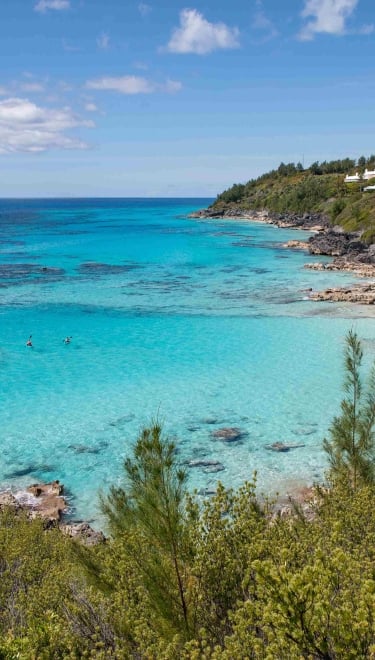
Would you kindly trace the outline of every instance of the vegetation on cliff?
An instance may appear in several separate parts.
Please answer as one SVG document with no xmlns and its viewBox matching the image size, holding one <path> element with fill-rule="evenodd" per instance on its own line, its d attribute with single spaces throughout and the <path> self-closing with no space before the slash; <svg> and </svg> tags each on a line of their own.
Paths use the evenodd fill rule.
<svg viewBox="0 0 375 660">
<path fill-rule="evenodd" d="M 344 183 L 345 175 L 356 172 L 363 173 L 366 168 L 371 171 L 375 169 L 375 154 L 367 158 L 363 156 L 356 161 L 349 158 L 327 162 L 315 162 L 306 169 L 299 163 L 280 164 L 278 168 L 244 184 L 236 184 L 219 195 L 210 208 L 217 211 L 238 207 L 242 210 L 266 210 L 277 213 L 292 213 L 299 214 L 315 212 L 327 215 L 333 224 L 340 224 L 348 231 L 364 230 L 365 240 L 372 241 L 375 237 L 375 192 L 362 192 L 365 185 L 374 185 L 375 180 L 358 183 Z"/>
<path fill-rule="evenodd" d="M 375 521 L 373 375 L 363 395 L 361 373 L 362 348 L 355 334 L 350 332 L 346 341 L 346 395 L 325 444 L 330 465 L 325 488 L 317 487 L 308 506 L 291 505 L 284 516 L 271 502 L 257 499 L 253 481 L 234 492 L 219 485 L 215 496 L 203 503 L 187 493 L 184 473 L 174 443 L 164 437 L 159 423 L 142 431 L 135 445 L 133 457 L 125 462 L 125 482 L 101 499 L 112 538 L 96 547 L 81 547 L 54 528 L 45 530 L 43 523 L 3 509 L 0 516 L 0 659 L 74 658 L 230 660 L 278 658 L 317 660 L 375 658 Z"/>
</svg>

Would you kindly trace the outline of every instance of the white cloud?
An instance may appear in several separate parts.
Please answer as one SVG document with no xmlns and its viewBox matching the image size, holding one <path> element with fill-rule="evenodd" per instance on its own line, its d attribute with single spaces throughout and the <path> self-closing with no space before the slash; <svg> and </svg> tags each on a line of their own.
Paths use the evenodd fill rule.
<svg viewBox="0 0 375 660">
<path fill-rule="evenodd" d="M 88 112 L 96 112 L 98 111 L 98 107 L 94 103 L 90 102 L 87 102 L 85 105 L 85 110 Z"/>
<path fill-rule="evenodd" d="M 62 10 L 66 10 L 70 8 L 70 0 L 40 0 L 34 5 L 34 10 L 41 13 L 44 13 L 49 10 L 55 10 L 59 11 Z"/>
<path fill-rule="evenodd" d="M 176 53 L 193 53 L 201 55 L 211 52 L 217 49 L 227 49 L 239 47 L 238 37 L 239 33 L 238 28 L 231 28 L 223 23 L 211 23 L 205 19 L 201 13 L 194 9 L 185 9 L 180 12 L 180 26 L 173 31 L 171 38 L 167 46 L 168 51 Z"/>
<path fill-rule="evenodd" d="M 138 5 L 138 9 L 142 17 L 144 17 L 148 15 L 152 10 L 152 7 L 149 5 L 143 2 L 140 2 Z"/>
<path fill-rule="evenodd" d="M 317 33 L 323 33 L 335 35 L 344 35 L 346 32 L 346 21 L 353 13 L 357 5 L 359 0 L 305 0 L 305 5 L 301 15 L 305 19 L 312 18 L 306 24 L 300 33 L 299 37 L 303 40 L 312 40 Z"/>
<path fill-rule="evenodd" d="M 31 93 L 39 93 L 45 91 L 45 87 L 42 83 L 34 82 L 28 82 L 24 83 L 20 83 L 19 88 L 23 91 Z"/>
<path fill-rule="evenodd" d="M 97 44 L 98 48 L 104 50 L 108 49 L 110 40 L 110 37 L 108 33 L 104 32 L 97 38 Z"/>
<path fill-rule="evenodd" d="M 67 130 L 80 126 L 93 127 L 93 122 L 81 119 L 74 114 L 70 108 L 53 109 L 40 107 L 27 99 L 17 98 L 8 98 L 0 102 L 0 153 L 25 152 L 40 152 L 52 149 L 80 149 L 87 148 L 87 144 L 80 140 L 65 134 Z"/>
<path fill-rule="evenodd" d="M 112 77 L 103 77 L 98 79 L 87 81 L 86 86 L 89 89 L 113 91 L 128 95 L 147 94 L 158 92 L 158 91 L 171 93 L 178 91 L 182 88 L 182 84 L 177 81 L 168 80 L 162 84 L 154 82 L 142 77 L 128 75 L 130 76 Z"/>
</svg>

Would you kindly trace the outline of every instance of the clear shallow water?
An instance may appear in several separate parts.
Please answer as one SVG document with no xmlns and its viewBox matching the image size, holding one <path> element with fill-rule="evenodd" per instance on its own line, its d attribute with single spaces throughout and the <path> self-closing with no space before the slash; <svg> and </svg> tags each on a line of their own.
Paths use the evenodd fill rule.
<svg viewBox="0 0 375 660">
<path fill-rule="evenodd" d="M 346 284 L 354 279 L 349 274 L 308 271 L 302 266 L 314 257 L 280 247 L 289 238 L 307 238 L 307 233 L 247 222 L 190 220 L 185 214 L 208 204 L 209 200 L 86 200 L 0 201 L 0 416 L 1 439 L 0 484 L 19 489 L 32 481 L 59 478 L 67 487 L 76 516 L 97 518 L 97 491 L 121 480 L 123 462 L 140 428 L 158 414 L 170 435 L 176 436 L 181 461 L 193 458 L 218 459 L 226 469 L 216 474 L 197 467 L 189 469 L 190 487 L 214 489 L 218 477 L 226 484 L 237 486 L 257 469 L 259 488 L 266 492 L 283 491 L 298 483 L 321 478 L 326 465 L 320 444 L 341 399 L 343 338 L 352 326 L 364 340 L 368 359 L 375 358 L 375 327 L 370 308 L 309 302 L 305 289 Z M 239 442 L 228 444 L 212 439 L 212 431 L 223 426 L 239 426 L 247 435 Z M 267 451 L 264 445 L 278 440 L 306 445 L 284 454 Z M 26 349 L 25 341 L 32 332 L 34 349 Z M 74 336 L 70 346 L 62 342 L 66 335 Z"/>
</svg>

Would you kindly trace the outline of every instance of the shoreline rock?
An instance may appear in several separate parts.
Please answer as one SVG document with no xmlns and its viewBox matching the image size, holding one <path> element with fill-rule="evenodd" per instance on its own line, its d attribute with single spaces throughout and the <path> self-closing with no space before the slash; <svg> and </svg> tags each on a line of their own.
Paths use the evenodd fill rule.
<svg viewBox="0 0 375 660">
<path fill-rule="evenodd" d="M 333 302 L 347 302 L 367 305 L 371 305 L 375 304 L 375 281 L 374 283 L 364 284 L 359 284 L 348 287 L 329 288 L 325 290 L 310 293 L 309 298 L 314 301 Z"/>
<path fill-rule="evenodd" d="M 283 247 L 290 249 L 294 249 L 308 251 L 308 242 L 304 241 L 294 240 L 290 240 L 283 244 Z"/>
<path fill-rule="evenodd" d="M 272 224 L 280 228 L 299 229 L 316 232 L 307 241 L 291 240 L 284 244 L 284 248 L 306 250 L 313 255 L 321 255 L 333 257 L 333 261 L 329 263 L 313 263 L 305 264 L 305 268 L 313 270 L 341 271 L 354 273 L 353 275 L 365 278 L 375 277 L 375 244 L 368 245 L 361 240 L 361 232 L 346 232 L 341 226 L 332 226 L 327 216 L 317 213 L 305 213 L 301 215 L 290 213 L 274 213 L 266 210 L 258 211 L 233 207 L 229 209 L 203 209 L 192 214 L 188 217 L 207 219 L 246 219 L 257 222 Z M 309 300 L 316 301 L 346 302 L 369 305 L 375 304 L 375 283 L 356 284 L 340 288 L 331 288 L 321 291 L 309 292 Z"/>
<path fill-rule="evenodd" d="M 15 514 L 26 513 L 28 519 L 32 520 L 36 518 L 42 519 L 46 529 L 57 526 L 61 531 L 85 545 L 94 545 L 104 542 L 106 539 L 103 533 L 95 530 L 86 522 L 82 522 L 73 521 L 67 522 L 63 521 L 63 517 L 68 508 L 67 501 L 63 495 L 64 491 L 64 486 L 57 480 L 46 484 L 42 483 L 30 485 L 25 491 L 14 493 L 9 490 L 0 492 L 0 512 L 5 509 L 10 509 L 14 510 Z"/>
<path fill-rule="evenodd" d="M 321 232 L 331 227 L 329 218 L 323 214 L 317 213 L 305 213 L 301 215 L 293 213 L 278 213 L 265 210 L 256 210 L 246 209 L 239 207 L 234 207 L 227 209 L 204 209 L 191 213 L 188 217 L 195 219 L 241 219 L 275 225 L 280 228 L 300 229 L 310 231 Z"/>
</svg>

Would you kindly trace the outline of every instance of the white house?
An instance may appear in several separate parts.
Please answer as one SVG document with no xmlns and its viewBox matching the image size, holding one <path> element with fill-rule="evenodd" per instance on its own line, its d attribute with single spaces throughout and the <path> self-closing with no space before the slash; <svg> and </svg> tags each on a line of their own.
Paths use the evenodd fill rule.
<svg viewBox="0 0 375 660">
<path fill-rule="evenodd" d="M 371 171 L 366 168 L 364 173 L 363 175 L 363 179 L 368 180 L 374 178 L 375 178 L 375 170 L 373 170 Z"/>
<path fill-rule="evenodd" d="M 357 174 L 350 176 L 348 174 L 345 178 L 345 181 L 346 183 L 359 182 L 361 181 L 361 178 L 358 172 L 355 173 Z"/>
<path fill-rule="evenodd" d="M 375 185 L 370 185 L 372 186 L 367 186 L 363 188 L 363 191 L 375 191 Z"/>
</svg>

